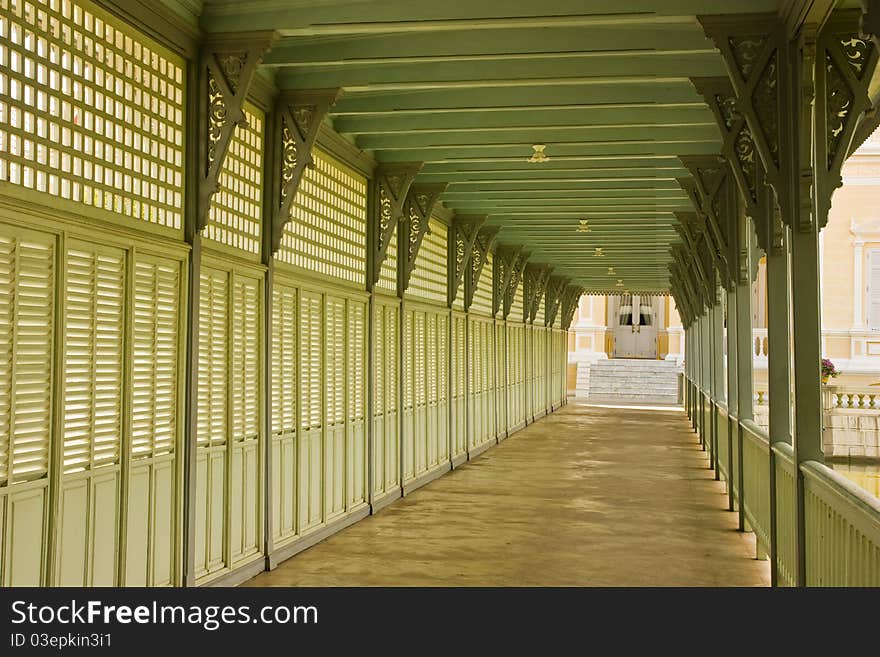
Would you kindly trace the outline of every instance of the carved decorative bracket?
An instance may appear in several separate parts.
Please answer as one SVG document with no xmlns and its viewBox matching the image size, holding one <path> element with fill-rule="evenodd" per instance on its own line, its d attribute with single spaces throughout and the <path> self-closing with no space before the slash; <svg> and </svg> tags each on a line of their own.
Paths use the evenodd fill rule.
<svg viewBox="0 0 880 657">
<path fill-rule="evenodd" d="M 210 35 L 202 46 L 200 57 L 199 102 L 199 173 L 195 229 L 198 233 L 207 225 L 212 196 L 217 191 L 219 178 L 228 148 L 236 126 L 246 124 L 243 107 L 251 83 L 263 57 L 278 36 L 274 31 Z"/>
<path fill-rule="evenodd" d="M 381 165 L 375 170 L 370 192 L 370 203 L 368 220 L 367 277 L 367 290 L 371 291 L 380 278 L 381 266 L 385 259 L 394 230 L 403 218 L 404 204 L 409 189 L 422 166 L 420 163 L 398 163 Z"/>
<path fill-rule="evenodd" d="M 698 256 L 700 250 L 705 248 L 705 238 L 698 228 L 700 222 L 696 213 L 680 212 L 674 212 L 679 224 L 675 227 L 683 239 L 681 245 L 687 255 L 686 261 L 693 262 L 699 286 L 704 295 L 708 295 L 710 287 L 710 272 L 705 269 L 703 262 Z"/>
<path fill-rule="evenodd" d="M 464 278 L 465 271 L 469 266 L 475 243 L 480 229 L 487 219 L 487 215 L 456 215 L 448 234 L 449 245 L 448 252 L 449 267 L 448 272 L 448 302 L 450 307 L 455 300 L 460 286 Z"/>
<path fill-rule="evenodd" d="M 548 281 L 547 288 L 545 295 L 545 317 L 544 322 L 546 327 L 551 327 L 554 323 L 558 313 L 566 287 L 570 282 L 568 278 L 561 276 L 551 276 Z"/>
<path fill-rule="evenodd" d="M 670 278 L 670 292 L 675 302 L 676 306 L 685 326 L 689 326 L 691 322 L 691 315 L 690 308 L 688 304 L 687 296 L 683 291 L 683 287 L 677 264 L 674 261 L 669 264 Z"/>
<path fill-rule="evenodd" d="M 523 271 L 530 256 L 530 252 L 525 251 L 521 251 L 517 256 L 513 264 L 509 284 L 506 290 L 503 302 L 503 318 L 507 319 L 511 310 L 516 296 L 516 292 L 522 279 Z"/>
<path fill-rule="evenodd" d="M 576 285 L 568 285 L 565 290 L 561 303 L 561 327 L 564 331 L 569 329 L 575 312 L 577 309 L 579 300 L 583 292 L 583 288 Z"/>
<path fill-rule="evenodd" d="M 736 16 L 698 16 L 707 36 L 716 44 L 725 61 L 736 98 L 738 111 L 744 117 L 768 179 L 782 203 L 788 194 L 783 178 L 782 152 L 784 147 L 784 139 L 778 119 L 784 115 L 784 102 L 779 73 L 782 46 L 785 42 L 785 28 L 774 13 L 745 18 Z"/>
<path fill-rule="evenodd" d="M 693 316 L 687 294 L 683 292 L 683 288 L 678 275 L 676 266 L 670 265 L 670 271 L 671 275 L 670 282 L 670 289 L 677 308 L 685 326 L 690 326 L 693 320 Z"/>
<path fill-rule="evenodd" d="M 694 316 L 698 316 L 701 309 L 706 306 L 706 296 L 694 273 L 693 260 L 687 250 L 683 245 L 680 244 L 673 246 L 672 251 L 673 261 L 671 267 L 674 275 L 683 287 L 687 296 L 690 301 L 690 307 Z"/>
<path fill-rule="evenodd" d="M 712 77 L 710 78 L 691 78 L 691 82 L 707 103 L 712 111 L 723 138 L 721 153 L 730 166 L 746 208 L 747 214 L 753 217 L 758 213 L 760 200 L 759 191 L 764 180 L 763 168 L 755 149 L 755 143 L 745 118 L 738 108 L 736 96 L 730 80 L 725 77 Z"/>
<path fill-rule="evenodd" d="M 753 220 L 759 246 L 766 253 L 770 253 L 774 248 L 771 216 L 774 211 L 775 202 L 766 182 L 766 175 L 760 158 L 757 154 L 753 137 L 745 118 L 738 110 L 736 97 L 730 79 L 723 77 L 691 78 L 692 83 L 711 108 L 723 137 L 722 154 L 727 161 L 745 206 L 745 212 Z M 728 236 L 729 262 L 735 262 L 735 240 L 731 239 L 735 231 L 734 217 L 728 217 L 726 230 Z"/>
<path fill-rule="evenodd" d="M 414 183 L 409 188 L 403 206 L 403 216 L 400 223 L 398 249 L 398 295 L 402 296 L 409 285 L 411 275 L 415 267 L 419 250 L 425 235 L 429 233 L 429 222 L 434 207 L 439 197 L 447 187 L 446 183 L 429 184 L 421 183 Z"/>
<path fill-rule="evenodd" d="M 818 39 L 813 25 L 805 25 L 794 42 L 789 46 L 785 25 L 773 14 L 757 15 L 747 20 L 732 16 L 699 17 L 706 33 L 717 45 L 725 60 L 738 103 L 751 131 L 769 183 L 773 187 L 785 221 L 794 230 L 821 229 L 826 221 L 832 193 L 840 184 L 840 167 L 847 154 L 858 123 L 871 106 L 867 98 L 867 86 L 877 62 L 877 45 L 859 35 L 860 12 L 856 11 L 838 11 L 826 22 Z M 761 226 L 762 232 L 769 232 L 768 226 Z M 781 126 L 779 117 L 787 117 Z"/>
<path fill-rule="evenodd" d="M 493 317 L 501 310 L 505 300 L 507 291 L 509 287 L 515 264 L 522 247 L 517 246 L 499 245 L 496 249 L 493 264 L 493 288 L 492 311 Z"/>
<path fill-rule="evenodd" d="M 525 265 L 523 276 L 523 285 L 524 317 L 526 322 L 533 324 L 537 315 L 541 300 L 544 295 L 549 277 L 552 267 L 532 263 Z"/>
<path fill-rule="evenodd" d="M 274 137 L 277 156 L 275 187 L 272 218 L 271 253 L 275 254 L 280 246 L 284 228 L 290 219 L 290 208 L 297 191 L 306 167 L 312 164 L 311 152 L 321 124 L 328 110 L 336 102 L 340 89 L 328 90 L 290 91 L 283 92 L 276 98 Z"/>
<path fill-rule="evenodd" d="M 499 232 L 499 227 L 483 227 L 478 232 L 471 251 L 470 261 L 466 268 L 464 280 L 464 289 L 465 293 L 464 304 L 465 312 L 470 309 L 477 288 L 489 253 Z"/>
<path fill-rule="evenodd" d="M 679 158 L 692 175 L 693 186 L 688 193 L 698 195 L 701 213 L 705 219 L 707 229 L 706 233 L 714 252 L 715 262 L 725 287 L 731 288 L 732 282 L 729 240 L 729 217 L 736 209 L 731 207 L 729 195 L 730 169 L 724 159 L 716 156 L 684 156 Z"/>
<path fill-rule="evenodd" d="M 823 28 L 816 45 L 814 122 L 815 146 L 814 173 L 816 180 L 816 193 L 818 228 L 822 229 L 827 221 L 833 192 L 842 185 L 841 170 L 857 128 L 865 113 L 872 109 L 868 88 L 878 62 L 878 47 L 873 40 L 861 37 L 859 27 L 861 13 L 857 11 L 836 11 Z"/>
</svg>

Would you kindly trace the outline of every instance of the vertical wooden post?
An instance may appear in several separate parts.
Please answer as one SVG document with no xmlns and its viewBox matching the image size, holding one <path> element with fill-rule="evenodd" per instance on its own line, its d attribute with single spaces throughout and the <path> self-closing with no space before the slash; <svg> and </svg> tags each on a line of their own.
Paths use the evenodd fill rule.
<svg viewBox="0 0 880 657">
<path fill-rule="evenodd" d="M 735 504 L 733 486 L 733 472 L 735 437 L 738 431 L 739 403 L 738 372 L 738 339 L 737 308 L 739 301 L 738 286 L 734 285 L 733 289 L 727 294 L 727 340 L 728 394 L 728 431 L 726 484 L 728 500 L 728 511 L 735 511 Z M 720 468 L 716 476 L 720 479 Z"/>
<path fill-rule="evenodd" d="M 187 268 L 188 278 L 187 282 L 186 333 L 185 343 L 184 418 L 182 454 L 182 489 L 183 493 L 182 516 L 182 570 L 180 582 L 183 586 L 195 586 L 196 484 L 196 450 L 198 419 L 198 354 L 201 248 L 201 237 L 197 228 L 197 181 L 199 177 L 199 141 L 202 131 L 198 118 L 199 93 L 187 94 L 186 165 L 186 199 L 184 229 L 185 239 L 191 246 Z M 187 89 L 197 89 L 200 78 L 200 69 L 198 65 L 188 65 L 187 70 Z"/>
<path fill-rule="evenodd" d="M 790 319 L 788 229 L 779 222 L 781 244 L 773 246 L 767 254 L 768 333 L 769 424 L 770 456 L 769 460 L 770 510 L 770 546 L 771 586 L 777 586 L 777 540 L 776 470 L 775 457 L 772 447 L 775 442 L 791 444 L 791 404 L 790 355 Z"/>
<path fill-rule="evenodd" d="M 717 402 L 726 401 L 724 375 L 723 332 L 723 309 L 719 291 L 718 301 L 712 310 L 713 316 L 713 332 L 712 336 L 713 348 L 713 360 L 716 403 L 714 407 L 713 428 L 713 438 L 710 467 L 717 470 L 719 425 L 721 420 Z"/>
<path fill-rule="evenodd" d="M 736 436 L 735 465 L 731 463 L 730 471 L 735 471 L 735 478 L 738 495 L 737 506 L 740 532 L 745 529 L 744 506 L 743 453 L 743 421 L 753 419 L 753 389 L 752 381 L 753 349 L 751 319 L 751 261 L 754 237 L 750 219 L 746 217 L 740 204 L 737 206 L 737 227 L 740 263 L 736 286 L 736 312 L 735 316 L 737 348 L 737 431 L 731 437 Z"/>
<path fill-rule="evenodd" d="M 798 38 L 786 44 L 780 72 L 781 87 L 790 120 L 786 122 L 781 156 L 785 174 L 784 184 L 788 202 L 783 204 L 783 222 L 791 228 L 791 281 L 794 394 L 794 423 L 793 450 L 796 469 L 796 586 L 806 586 L 804 483 L 800 465 L 808 461 L 822 461 L 821 338 L 819 298 L 819 213 L 822 203 L 815 203 L 815 172 L 812 167 L 817 140 L 812 137 L 810 83 L 818 79 L 814 72 L 815 40 L 814 29 L 808 29 Z M 815 88 L 815 95 L 824 95 L 824 89 Z"/>
</svg>

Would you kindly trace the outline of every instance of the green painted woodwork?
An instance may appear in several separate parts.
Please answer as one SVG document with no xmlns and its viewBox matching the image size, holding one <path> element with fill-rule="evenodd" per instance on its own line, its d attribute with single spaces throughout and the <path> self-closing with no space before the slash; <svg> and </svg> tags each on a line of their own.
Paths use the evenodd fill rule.
<svg viewBox="0 0 880 657">
<path fill-rule="evenodd" d="M 486 272 L 476 278 L 473 305 L 447 301 L 446 267 L 459 250 L 445 237 L 456 216 L 486 217 L 485 228 L 535 267 L 551 267 L 566 289 L 562 315 L 571 315 L 578 290 L 669 289 L 670 247 L 679 247 L 678 217 L 693 218 L 693 245 L 675 250 L 676 294 L 686 312 L 687 409 L 745 530 L 753 529 L 781 584 L 880 584 L 880 506 L 822 465 L 817 376 L 818 330 L 817 238 L 844 151 L 828 137 L 855 132 L 853 115 L 840 133 L 826 120 L 811 143 L 811 105 L 785 95 L 802 148 L 783 140 L 778 152 L 760 143 L 788 228 L 769 254 L 771 292 L 784 300 L 771 315 L 771 344 L 789 343 L 787 298 L 794 298 L 797 436 L 789 443 L 787 350 L 771 351 L 771 437 L 751 423 L 749 289 L 753 225 L 744 216 L 728 310 L 727 395 L 724 391 L 721 311 L 715 267 L 700 220 L 681 184 L 689 156 L 719 154 L 722 144 L 717 120 L 689 78 L 721 77 L 739 69 L 704 34 L 696 15 L 728 14 L 705 25 L 742 28 L 743 14 L 779 9 L 776 0 L 635 0 L 617 11 L 604 0 L 453 0 L 445 3 L 253 0 L 165 0 L 155 4 L 72 0 L 82 11 L 47 14 L 85 30 L 99 17 L 107 58 L 83 52 L 91 69 L 126 80 L 143 46 L 152 53 L 138 62 L 162 92 L 146 103 L 144 75 L 108 93 L 115 105 L 98 137 L 99 103 L 91 101 L 74 62 L 55 63 L 63 75 L 41 83 L 29 71 L 41 49 L 21 29 L 47 32 L 27 3 L 2 3 L 3 113 L 0 144 L 0 311 L 7 340 L 0 441 L 0 582 L 4 585 L 154 585 L 235 583 L 367 515 L 565 403 L 567 331 L 543 326 L 547 303 L 518 279 L 505 293 L 506 320 L 491 313 L 496 290 Z M 265 210 L 278 207 L 281 177 L 305 163 L 272 116 L 274 87 L 306 99 L 313 90 L 339 87 L 341 95 L 317 130 L 319 145 L 300 185 L 276 253 L 267 253 Z M 446 184 L 425 248 L 415 257 L 413 287 L 394 295 L 408 236 L 395 232 L 400 196 L 422 184 Z M 23 82 L 68 105 L 27 115 L 18 92 Z M 204 66 L 195 65 L 201 45 L 220 90 L 216 116 L 206 117 Z M 738 98 L 753 134 L 763 129 L 756 97 Z M 827 161 L 812 196 L 800 178 L 818 156 Z M 813 21 L 834 2 L 785 3 Z M 250 76 L 255 39 L 275 45 Z M 782 78 L 810 63 L 780 56 Z M 548 163 L 527 163 L 535 143 L 545 143 Z M 855 107 L 864 108 L 867 78 L 859 83 Z M 241 105 L 248 123 L 227 124 Z M 297 105 L 295 121 L 307 120 L 311 107 Z M 834 14 L 850 32 L 855 15 Z M 816 91 L 824 93 L 826 73 L 820 66 Z M 363 248 L 381 234 L 376 255 Z M 814 105 L 824 118 L 828 98 Z"/>
<path fill-rule="evenodd" d="M 435 6 L 398 0 L 383 3 L 299 2 L 294 11 L 278 0 L 259 0 L 246 4 L 215 0 L 194 4 L 165 0 L 181 15 L 199 13 L 198 24 L 208 32 L 276 30 L 279 37 L 262 61 L 278 88 L 296 90 L 341 88 L 341 96 L 328 115 L 334 128 L 381 163 L 424 162 L 416 182 L 450 183 L 440 201 L 456 214 L 488 214 L 488 225 L 500 227 L 499 243 L 523 246 L 532 252 L 532 261 L 553 265 L 556 273 L 590 289 L 613 289 L 619 277 L 631 288 L 668 289 L 669 246 L 676 241 L 673 212 L 689 208 L 675 181 L 687 173 L 672 156 L 718 154 L 722 143 L 712 112 L 688 78 L 724 76 L 725 63 L 696 20 L 697 14 L 746 13 L 775 10 L 776 0 L 749 0 L 733 4 L 716 0 L 681 0 L 659 3 L 643 0 L 615 9 L 600 1 L 553 0 L 538 4 L 524 0 L 457 1 Z M 526 163 L 534 143 L 544 143 L 551 161 L 543 164 Z M 596 246 L 605 249 L 605 268 L 594 266 L 591 261 Z M 573 233 L 583 217 L 594 227 L 590 234 Z M 621 273 L 611 280 L 603 274 L 612 265 Z"/>
</svg>

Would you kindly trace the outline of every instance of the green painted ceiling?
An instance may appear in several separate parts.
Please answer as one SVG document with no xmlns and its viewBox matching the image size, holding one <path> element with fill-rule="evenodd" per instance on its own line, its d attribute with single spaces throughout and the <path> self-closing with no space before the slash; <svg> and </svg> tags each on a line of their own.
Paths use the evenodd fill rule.
<svg viewBox="0 0 880 657">
<path fill-rule="evenodd" d="M 277 29 L 281 36 L 263 61 L 280 88 L 342 88 L 343 94 L 331 113 L 332 126 L 381 162 L 423 161 L 418 181 L 450 183 L 441 201 L 457 213 L 489 215 L 489 223 L 501 226 L 499 242 L 525 245 L 535 262 L 547 263 L 592 290 L 613 289 L 620 278 L 628 289 L 668 289 L 669 244 L 675 240 L 673 211 L 688 209 L 688 201 L 674 179 L 688 174 L 676 156 L 719 152 L 720 137 L 710 112 L 692 86 L 688 77 L 725 75 L 723 61 L 698 24 L 695 15 L 777 11 L 778 0 L 445 0 L 438 2 L 415 0 L 204 0 L 199 24 L 207 32 Z M 534 143 L 545 143 L 549 163 L 527 163 Z M 576 232 L 580 219 L 589 219 L 590 232 Z"/>
</svg>

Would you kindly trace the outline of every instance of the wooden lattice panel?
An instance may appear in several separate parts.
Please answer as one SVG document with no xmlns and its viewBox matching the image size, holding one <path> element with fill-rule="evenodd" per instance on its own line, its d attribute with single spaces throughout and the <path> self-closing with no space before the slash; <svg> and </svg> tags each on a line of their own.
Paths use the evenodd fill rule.
<svg viewBox="0 0 880 657">
<path fill-rule="evenodd" d="M 445 306 L 447 299 L 447 226 L 436 219 L 430 219 L 429 224 L 429 233 L 424 236 L 415 264 L 407 291 L 408 295 Z"/>
<path fill-rule="evenodd" d="M 363 286 L 365 277 L 367 180 L 320 150 L 315 148 L 312 153 L 315 163 L 315 168 L 307 168 L 291 206 L 290 222 L 286 225 L 277 258 L 282 263 Z"/>
<path fill-rule="evenodd" d="M 376 284 L 376 288 L 392 292 L 395 292 L 397 288 L 397 253 L 398 231 L 395 230 L 390 237 L 385 259 L 380 268 L 380 277 Z"/>
<path fill-rule="evenodd" d="M 218 190 L 213 196 L 204 235 L 209 240 L 246 253 L 258 258 L 260 254 L 262 215 L 262 187 L 264 114 L 254 106 L 246 105 L 244 111 L 248 124 L 236 126 L 218 181 Z"/>
<path fill-rule="evenodd" d="M 127 27 L 118 26 L 108 15 L 82 0 L 0 0 L 0 180 L 130 218 L 178 230 L 182 228 L 184 159 L 184 77 L 182 61 Z"/>
<path fill-rule="evenodd" d="M 494 259 L 492 254 L 488 252 L 479 282 L 476 288 L 471 306 L 469 310 L 474 313 L 478 313 L 487 316 L 492 316 L 492 275 L 494 263 Z"/>
</svg>

